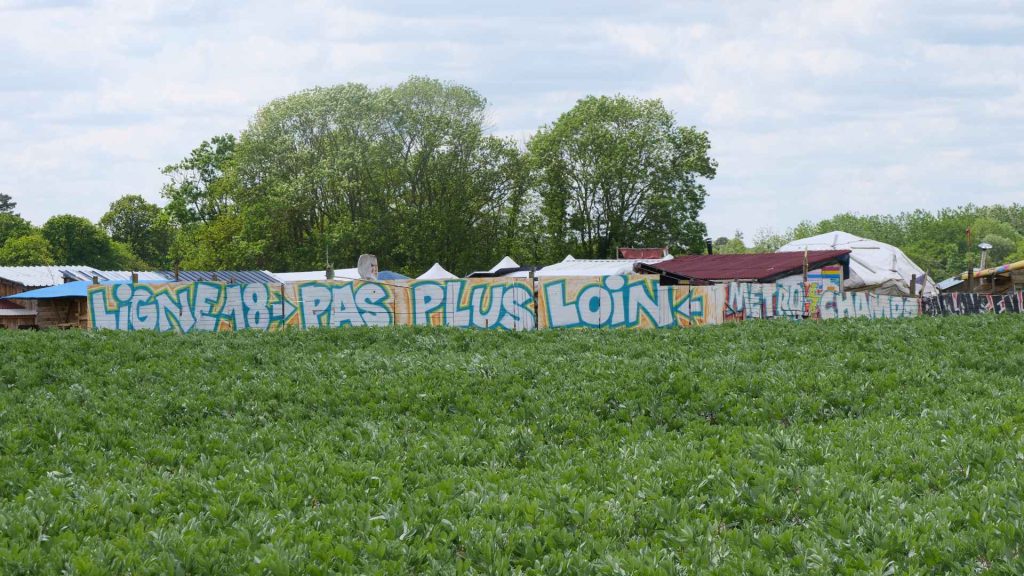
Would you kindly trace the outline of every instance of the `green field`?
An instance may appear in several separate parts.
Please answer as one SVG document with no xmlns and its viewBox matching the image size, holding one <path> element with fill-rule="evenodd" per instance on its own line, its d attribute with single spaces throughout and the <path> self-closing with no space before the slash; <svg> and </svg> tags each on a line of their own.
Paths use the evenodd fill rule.
<svg viewBox="0 0 1024 576">
<path fill-rule="evenodd" d="M 758 322 L 676 331 L 548 331 L 516 334 L 440 329 L 349 329 L 302 332 L 190 335 L 66 332 L 0 334 L 0 574 L 192 574 L 463 573 L 500 574 L 1024 573 L 1024 318 L 1011 315 L 894 321 Z"/>
</svg>

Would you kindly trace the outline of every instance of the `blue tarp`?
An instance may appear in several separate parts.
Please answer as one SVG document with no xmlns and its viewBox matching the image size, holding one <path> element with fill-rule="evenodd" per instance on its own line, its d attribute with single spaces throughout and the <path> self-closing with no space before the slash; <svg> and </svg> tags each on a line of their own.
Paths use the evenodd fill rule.
<svg viewBox="0 0 1024 576">
<path fill-rule="evenodd" d="M 72 297 L 78 297 L 85 298 L 87 295 L 88 287 L 93 283 L 90 281 L 76 281 L 52 286 L 41 288 L 4 297 L 4 299 L 50 299 Z M 105 285 L 130 283 L 130 280 L 123 280 L 119 281 L 102 281 L 101 284 Z M 149 282 L 166 283 L 166 280 L 155 281 L 148 281 Z"/>
<path fill-rule="evenodd" d="M 390 281 L 401 280 L 408 280 L 410 277 L 391 271 L 387 270 L 383 270 L 378 273 L 378 280 Z"/>
</svg>

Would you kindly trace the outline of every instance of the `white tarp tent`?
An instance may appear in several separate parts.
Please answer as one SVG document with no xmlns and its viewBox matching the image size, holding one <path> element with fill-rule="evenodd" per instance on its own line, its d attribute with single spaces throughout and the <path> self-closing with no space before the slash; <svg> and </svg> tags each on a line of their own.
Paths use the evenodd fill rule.
<svg viewBox="0 0 1024 576">
<path fill-rule="evenodd" d="M 423 280 L 456 279 L 458 277 L 443 268 L 439 263 L 435 263 L 431 268 L 417 278 L 417 279 Z"/>
<path fill-rule="evenodd" d="M 899 249 L 889 244 L 859 237 L 842 231 L 834 231 L 812 237 L 795 240 L 781 247 L 777 252 L 798 252 L 806 250 L 851 250 L 850 259 L 850 277 L 844 281 L 844 290 L 873 292 L 877 294 L 909 296 L 911 276 L 916 275 L 919 287 L 916 291 L 917 295 L 930 296 L 938 294 L 935 284 L 931 278 L 926 278 L 922 287 L 921 278 L 927 274 Z"/>
</svg>

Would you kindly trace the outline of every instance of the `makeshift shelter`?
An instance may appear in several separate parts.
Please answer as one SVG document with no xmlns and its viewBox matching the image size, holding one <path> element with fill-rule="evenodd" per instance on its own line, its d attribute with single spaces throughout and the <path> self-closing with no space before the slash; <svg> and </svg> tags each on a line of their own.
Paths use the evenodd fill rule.
<svg viewBox="0 0 1024 576">
<path fill-rule="evenodd" d="M 792 241 L 780 248 L 777 252 L 802 252 L 806 250 L 847 250 L 851 252 L 849 260 L 850 273 L 844 282 L 844 289 L 850 291 L 862 291 L 885 295 L 908 296 L 912 293 L 911 286 L 912 277 L 919 282 L 912 292 L 916 295 L 931 296 L 938 293 L 936 286 L 930 277 L 899 249 L 891 245 L 857 236 L 841 231 L 832 231 L 824 234 Z"/>
<path fill-rule="evenodd" d="M 80 303 L 67 300 L 39 300 L 20 297 L 26 292 L 40 288 L 63 286 L 67 283 L 90 280 L 94 277 L 102 281 L 131 280 L 133 271 L 104 271 L 86 266 L 0 266 L 0 298 L 7 298 L 0 301 L 0 327 L 13 328 L 32 328 L 71 325 L 77 325 L 84 312 L 84 294 Z M 146 280 L 153 279 L 166 280 L 158 272 L 137 272 L 138 278 Z"/>
<path fill-rule="evenodd" d="M 1024 260 L 993 267 L 973 270 L 973 281 L 966 271 L 936 284 L 940 292 L 972 292 L 986 294 L 1000 294 L 1024 290 Z"/>
<path fill-rule="evenodd" d="M 443 268 L 439 263 L 435 263 L 431 268 L 417 278 L 421 280 L 432 280 L 455 279 L 458 277 Z"/>
<path fill-rule="evenodd" d="M 808 281 L 819 282 L 827 290 L 832 284 L 836 290 L 840 289 L 843 277 L 847 274 L 847 265 L 850 252 L 846 249 L 825 251 L 809 251 L 804 253 L 726 254 L 698 255 L 686 255 L 663 261 L 638 266 L 643 273 L 660 274 L 664 285 L 680 284 L 703 285 L 732 282 L 759 283 L 796 283 L 804 281 L 803 273 L 806 266 Z"/>
</svg>

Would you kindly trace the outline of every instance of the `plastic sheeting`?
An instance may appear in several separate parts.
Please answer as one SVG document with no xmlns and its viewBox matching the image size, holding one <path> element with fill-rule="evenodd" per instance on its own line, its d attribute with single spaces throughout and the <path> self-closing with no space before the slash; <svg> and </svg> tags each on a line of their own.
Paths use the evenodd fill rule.
<svg viewBox="0 0 1024 576">
<path fill-rule="evenodd" d="M 917 295 L 932 296 L 939 293 L 931 278 L 926 278 L 922 287 L 921 280 L 927 273 L 911 260 L 899 249 L 891 245 L 857 236 L 841 231 L 834 231 L 812 237 L 795 240 L 781 247 L 777 252 L 795 252 L 807 250 L 819 250 L 842 249 L 850 250 L 850 276 L 844 281 L 844 289 L 850 291 L 867 291 L 878 294 L 900 296 L 909 296 L 911 276 L 916 276 L 918 283 Z"/>
</svg>

